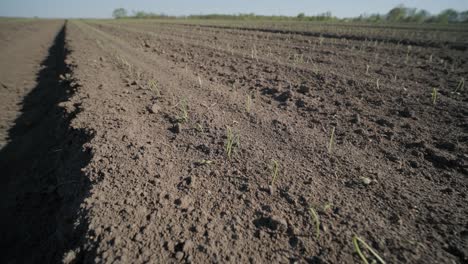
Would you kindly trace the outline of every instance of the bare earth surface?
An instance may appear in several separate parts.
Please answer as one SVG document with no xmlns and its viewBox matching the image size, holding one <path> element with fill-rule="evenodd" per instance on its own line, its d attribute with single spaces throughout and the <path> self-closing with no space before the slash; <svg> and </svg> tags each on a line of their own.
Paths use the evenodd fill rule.
<svg viewBox="0 0 468 264">
<path fill-rule="evenodd" d="M 174 22 L 134 21 L 115 22 L 105 21 L 1 21 L 0 26 L 1 140 L 3 147 L 0 151 L 2 230 L 1 263 L 101 263 L 361 263 L 353 243 L 355 235 L 363 240 L 388 263 L 466 263 L 468 259 L 468 88 L 457 84 L 468 75 L 467 31 L 423 31 L 410 35 L 374 34 L 367 40 L 360 31 L 334 32 L 322 35 L 312 31 L 204 25 Z M 237 137 L 231 158 L 227 158 L 226 147 L 228 129 Z M 376 258 L 361 243 L 361 249 L 370 261 Z M 273 167 L 278 164 L 277 176 Z"/>
<path fill-rule="evenodd" d="M 0 147 L 5 145 L 8 139 L 8 128 L 11 127 L 21 108 L 21 103 L 24 96 L 30 92 L 37 84 L 36 75 L 41 69 L 41 61 L 47 56 L 49 47 L 51 46 L 61 24 L 57 21 L 36 23 L 26 22 L 12 22 L 8 23 L 4 22 L 0 25 L 0 92 L 0 110 L 2 114 L 0 121 Z"/>
</svg>

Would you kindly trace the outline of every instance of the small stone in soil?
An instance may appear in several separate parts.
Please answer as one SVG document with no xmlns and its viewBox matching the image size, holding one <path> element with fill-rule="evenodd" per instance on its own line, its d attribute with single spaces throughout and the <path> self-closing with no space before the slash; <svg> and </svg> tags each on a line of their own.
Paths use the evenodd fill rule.
<svg viewBox="0 0 468 264">
<path fill-rule="evenodd" d="M 184 253 L 180 251 L 175 254 L 175 258 L 178 260 L 182 260 L 184 256 Z"/>
<path fill-rule="evenodd" d="M 361 177 L 361 182 L 365 185 L 367 186 L 368 185 L 372 183 L 372 180 L 369 178 L 365 177 Z"/>
<path fill-rule="evenodd" d="M 151 113 L 158 113 L 160 110 L 160 106 L 157 104 L 153 104 L 149 109 Z"/>
<path fill-rule="evenodd" d="M 194 247 L 194 243 L 190 240 L 186 240 L 184 243 L 182 250 L 187 253 L 189 251 Z"/>
</svg>

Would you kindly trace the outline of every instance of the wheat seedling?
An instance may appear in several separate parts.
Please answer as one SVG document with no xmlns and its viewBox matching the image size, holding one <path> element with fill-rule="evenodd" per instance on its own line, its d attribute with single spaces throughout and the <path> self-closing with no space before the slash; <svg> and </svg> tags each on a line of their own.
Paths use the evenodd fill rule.
<svg viewBox="0 0 468 264">
<path fill-rule="evenodd" d="M 458 85 L 455 91 L 454 91 L 455 93 L 459 91 L 460 90 L 464 90 L 465 83 L 465 79 L 464 78 L 460 78 L 462 79 L 460 80 Z"/>
<path fill-rule="evenodd" d="M 333 206 L 333 204 L 331 203 L 326 203 L 323 207 L 323 211 L 328 212 L 326 211 L 332 210 Z"/>
<path fill-rule="evenodd" d="M 380 83 L 379 85 L 380 79 L 377 79 L 376 82 L 376 86 L 378 90 L 380 87 Z"/>
<path fill-rule="evenodd" d="M 256 58 L 255 59 L 258 64 L 259 59 L 258 61 L 258 52 L 255 44 L 253 44 L 252 54 L 252 58 Z"/>
<path fill-rule="evenodd" d="M 133 70 L 135 71 L 135 75 L 137 80 L 143 79 L 142 78 L 142 72 L 141 72 L 137 69 Z"/>
<path fill-rule="evenodd" d="M 381 264 L 385 264 L 385 262 L 369 245 L 360 238 L 358 236 L 354 235 L 353 239 L 353 243 L 356 251 L 359 256 L 361 259 L 365 264 L 369 264 L 368 260 L 367 259 L 364 255 L 360 249 L 358 241 L 359 242 L 363 244 L 374 256 Z M 376 262 L 371 262 L 374 263 Z"/>
<path fill-rule="evenodd" d="M 333 127 L 331 133 L 329 142 L 328 147 L 328 153 L 330 154 L 332 151 L 333 146 L 334 142 L 335 132 L 335 127 Z"/>
<path fill-rule="evenodd" d="M 267 56 L 270 57 L 273 55 L 272 50 L 270 46 L 268 46 L 268 52 Z"/>
<path fill-rule="evenodd" d="M 271 184 L 273 187 L 277 179 L 279 168 L 279 164 L 276 160 L 272 160 L 271 173 L 272 171 L 272 180 Z"/>
<path fill-rule="evenodd" d="M 370 66 L 368 65 L 366 65 L 366 75 L 369 75 L 369 70 Z"/>
<path fill-rule="evenodd" d="M 436 88 L 433 88 L 433 90 L 431 94 L 432 96 L 432 102 L 434 106 L 436 103 L 438 93 Z"/>
<path fill-rule="evenodd" d="M 214 161 L 213 160 L 209 160 L 203 159 L 198 161 L 195 163 L 199 166 L 210 165 L 214 163 Z"/>
<path fill-rule="evenodd" d="M 250 113 L 252 104 L 252 97 L 251 93 L 248 93 L 246 96 L 246 109 L 247 113 Z"/>
<path fill-rule="evenodd" d="M 161 96 L 160 91 L 158 87 L 158 85 L 156 81 L 152 79 L 148 81 L 148 83 L 150 90 L 151 90 L 155 92 L 157 97 L 160 97 Z"/>
<path fill-rule="evenodd" d="M 198 80 L 200 88 L 202 87 L 202 81 L 200 77 L 198 75 Z"/>
<path fill-rule="evenodd" d="M 309 210 L 309 212 L 315 223 L 316 233 L 316 238 L 318 239 L 320 235 L 320 222 L 319 217 L 317 213 L 313 207 L 310 207 Z"/>
<path fill-rule="evenodd" d="M 204 131 L 203 126 L 199 123 L 197 123 L 195 129 L 200 133 Z"/>
<path fill-rule="evenodd" d="M 240 142 L 239 135 L 234 133 L 230 127 L 227 127 L 227 138 L 225 146 L 226 153 L 228 157 L 228 159 L 232 159 L 231 158 L 233 151 L 235 151 L 235 147 L 239 147 L 239 140 Z"/>
<path fill-rule="evenodd" d="M 183 99 L 183 100 L 179 102 L 179 109 L 181 112 L 177 119 L 179 123 L 184 123 L 188 121 L 188 108 L 186 99 Z"/>
<path fill-rule="evenodd" d="M 411 50 L 411 46 L 409 46 L 408 45 L 407 50 L 405 61 L 405 63 L 406 65 L 409 61 L 409 55 Z"/>
<path fill-rule="evenodd" d="M 319 39 L 319 44 L 322 45 L 324 40 L 324 37 L 320 36 Z"/>
</svg>

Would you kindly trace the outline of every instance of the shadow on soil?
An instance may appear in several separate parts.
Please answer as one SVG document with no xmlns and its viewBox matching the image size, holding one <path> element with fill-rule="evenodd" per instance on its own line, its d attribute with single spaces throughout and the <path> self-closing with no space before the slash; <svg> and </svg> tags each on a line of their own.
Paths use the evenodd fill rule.
<svg viewBox="0 0 468 264">
<path fill-rule="evenodd" d="M 10 141 L 0 152 L 0 208 L 2 216 L 0 220 L 1 252 L 0 263 L 51 263 L 60 262 L 67 251 L 79 247 L 87 231 L 87 224 L 84 218 L 86 212 L 79 208 L 80 204 L 89 193 L 90 183 L 81 170 L 88 164 L 91 156 L 82 146 L 91 137 L 83 131 L 70 129 L 69 124 L 73 114 L 67 114 L 58 106 L 59 102 L 67 100 L 73 92 L 68 82 L 60 81 L 59 75 L 67 73 L 65 62 L 67 54 L 65 46 L 66 21 L 49 50 L 48 56 L 42 63 L 42 67 L 37 76 L 37 86 L 24 98 L 21 114 L 9 132 Z"/>
</svg>

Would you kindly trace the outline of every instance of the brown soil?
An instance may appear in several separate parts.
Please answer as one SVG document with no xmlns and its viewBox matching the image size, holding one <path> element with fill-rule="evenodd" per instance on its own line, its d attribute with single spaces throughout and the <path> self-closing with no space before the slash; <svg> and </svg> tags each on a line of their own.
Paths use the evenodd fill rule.
<svg viewBox="0 0 468 264">
<path fill-rule="evenodd" d="M 256 30 L 252 28 L 200 26 L 188 24 L 144 22 L 70 21 L 62 28 L 62 21 L 0 23 L 1 59 L 2 106 L 17 116 L 2 111 L 3 147 L 0 153 L 0 170 L 2 174 L 2 244 L 2 263 L 41 262 L 89 263 L 100 262 L 139 263 L 193 262 L 264 263 L 356 263 L 361 261 L 352 243 L 355 234 L 364 240 L 388 263 L 466 263 L 468 259 L 468 127 L 467 88 L 457 89 L 458 82 L 468 74 L 467 43 L 454 38 L 435 39 L 429 43 L 419 40 L 406 45 L 395 36 L 367 40 L 358 34 L 307 34 L 300 30 Z M 240 137 L 229 160 L 225 148 L 228 128 Z M 320 221 L 319 234 L 309 208 L 314 208 Z M 273 160 L 279 165 L 276 181 L 272 184 Z M 45 58 L 40 69 L 33 61 Z M 368 259 L 374 259 L 369 251 L 361 247 Z M 436 102 L 430 94 L 437 87 Z M 183 120 L 185 105 L 188 116 Z M 22 99 L 21 109 L 15 106 Z"/>
</svg>

